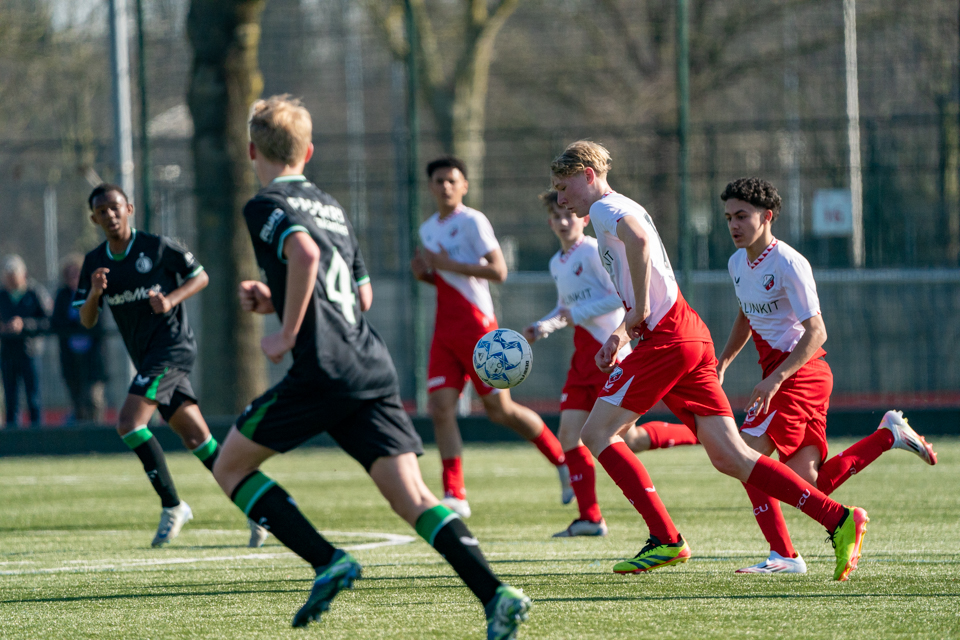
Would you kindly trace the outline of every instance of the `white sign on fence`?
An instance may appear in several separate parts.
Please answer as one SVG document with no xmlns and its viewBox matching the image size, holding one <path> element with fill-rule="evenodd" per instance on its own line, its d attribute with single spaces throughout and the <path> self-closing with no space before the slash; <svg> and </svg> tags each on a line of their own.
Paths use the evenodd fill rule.
<svg viewBox="0 0 960 640">
<path fill-rule="evenodd" d="M 850 236 L 853 232 L 852 197 L 849 189 L 820 189 L 815 192 L 813 202 L 812 230 L 815 236 Z"/>
</svg>

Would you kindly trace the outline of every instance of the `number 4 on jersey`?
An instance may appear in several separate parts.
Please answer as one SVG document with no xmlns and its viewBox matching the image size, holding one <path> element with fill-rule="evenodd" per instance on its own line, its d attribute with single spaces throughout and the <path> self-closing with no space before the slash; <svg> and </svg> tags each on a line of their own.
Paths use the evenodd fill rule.
<svg viewBox="0 0 960 640">
<path fill-rule="evenodd" d="M 353 284 L 351 270 L 335 247 L 325 279 L 325 287 L 329 301 L 340 306 L 341 311 L 346 320 L 353 326 L 357 321 L 355 312 L 356 298 L 352 288 Z"/>
</svg>

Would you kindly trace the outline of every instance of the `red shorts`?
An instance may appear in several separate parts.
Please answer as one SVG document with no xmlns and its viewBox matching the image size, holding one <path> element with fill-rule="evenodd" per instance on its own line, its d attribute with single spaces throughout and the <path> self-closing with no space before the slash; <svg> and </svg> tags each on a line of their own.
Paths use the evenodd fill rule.
<svg viewBox="0 0 960 640">
<path fill-rule="evenodd" d="M 679 420 L 696 432 L 695 416 L 734 416 L 729 402 L 720 385 L 716 370 L 717 363 L 712 342 L 688 342 L 646 345 L 641 341 L 631 354 L 615 369 L 601 391 L 600 398 L 615 405 L 642 415 L 649 410 L 661 399 Z"/>
<path fill-rule="evenodd" d="M 467 380 L 471 380 L 478 395 L 485 396 L 498 390 L 484 383 L 477 374 L 473 366 L 473 355 L 476 344 L 486 333 L 498 328 L 496 321 L 489 321 L 489 327 L 476 326 L 460 329 L 455 333 L 435 333 L 431 345 L 429 355 L 427 389 L 429 394 L 442 388 L 454 388 L 461 392 Z"/>
<path fill-rule="evenodd" d="M 595 360 L 595 356 L 602 346 L 586 329 L 576 325 L 574 332 L 574 341 L 575 349 L 566 381 L 562 391 L 560 407 L 560 411 L 571 410 L 591 411 L 604 385 L 607 381 L 608 375 L 602 372 L 598 367 Z"/>
<path fill-rule="evenodd" d="M 816 446 L 820 452 L 822 461 L 826 460 L 828 453 L 826 438 L 826 417 L 833 385 L 832 371 L 825 360 L 818 358 L 806 364 L 782 384 L 772 399 L 768 412 L 760 414 L 749 412 L 741 429 L 742 433 L 754 436 L 768 435 L 776 446 L 781 461 L 787 460 L 803 447 Z"/>
</svg>

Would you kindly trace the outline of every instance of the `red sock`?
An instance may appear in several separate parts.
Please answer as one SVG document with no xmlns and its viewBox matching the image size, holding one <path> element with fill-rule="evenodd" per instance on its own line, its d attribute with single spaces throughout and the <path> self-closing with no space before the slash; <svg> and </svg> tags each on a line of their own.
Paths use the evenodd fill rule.
<svg viewBox="0 0 960 640">
<path fill-rule="evenodd" d="M 581 446 L 565 452 L 565 458 L 570 474 L 571 485 L 577 500 L 579 511 L 579 519 L 594 522 L 599 522 L 602 516 L 596 497 L 596 475 L 592 455 L 587 447 Z"/>
<path fill-rule="evenodd" d="M 642 424 L 637 426 L 646 431 L 650 439 L 650 450 L 661 448 L 669 448 L 682 445 L 692 445 L 699 444 L 697 437 L 686 425 L 680 424 L 673 424 L 657 421 Z"/>
<path fill-rule="evenodd" d="M 744 487 L 753 506 L 753 512 L 760 528 L 771 549 L 787 559 L 797 556 L 794 548 L 781 510 L 779 501 L 773 499 L 750 485 L 744 484 Z"/>
<path fill-rule="evenodd" d="M 559 441 L 549 428 L 544 424 L 541 433 L 531 441 L 555 467 L 564 464 L 565 460 L 563 451 Z"/>
<path fill-rule="evenodd" d="M 679 535 L 648 474 L 636 456 L 623 441 L 619 441 L 609 446 L 598 456 L 598 460 L 626 497 L 644 519 L 652 535 L 657 537 L 662 543 L 672 543 L 678 541 Z"/>
<path fill-rule="evenodd" d="M 852 476 L 860 472 L 875 460 L 884 452 L 892 447 L 894 440 L 894 434 L 888 429 L 879 429 L 872 434 L 859 441 L 844 451 L 825 462 L 820 468 L 817 483 L 818 489 L 828 495 Z"/>
<path fill-rule="evenodd" d="M 764 493 L 798 509 L 821 524 L 829 531 L 835 530 L 846 512 L 845 507 L 832 500 L 819 490 L 808 483 L 787 466 L 766 456 L 760 456 L 746 482 Z"/>
<path fill-rule="evenodd" d="M 442 459 L 442 481 L 444 493 L 444 497 L 453 497 L 461 500 L 466 498 L 462 468 L 461 457 L 447 459 Z"/>
</svg>

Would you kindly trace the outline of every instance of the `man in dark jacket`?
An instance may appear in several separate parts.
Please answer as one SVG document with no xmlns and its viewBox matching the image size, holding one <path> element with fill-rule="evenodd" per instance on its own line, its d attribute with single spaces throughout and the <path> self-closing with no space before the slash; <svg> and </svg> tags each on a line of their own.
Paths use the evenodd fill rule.
<svg viewBox="0 0 960 640">
<path fill-rule="evenodd" d="M 4 258 L 0 272 L 3 287 L 0 291 L 0 371 L 2 375 L 6 409 L 6 425 L 16 425 L 19 409 L 19 380 L 23 380 L 32 427 L 39 427 L 41 419 L 39 398 L 40 394 L 37 366 L 42 343 L 42 336 L 49 328 L 50 300 L 44 289 L 35 283 L 28 282 L 25 263 L 17 254 Z"/>
</svg>

